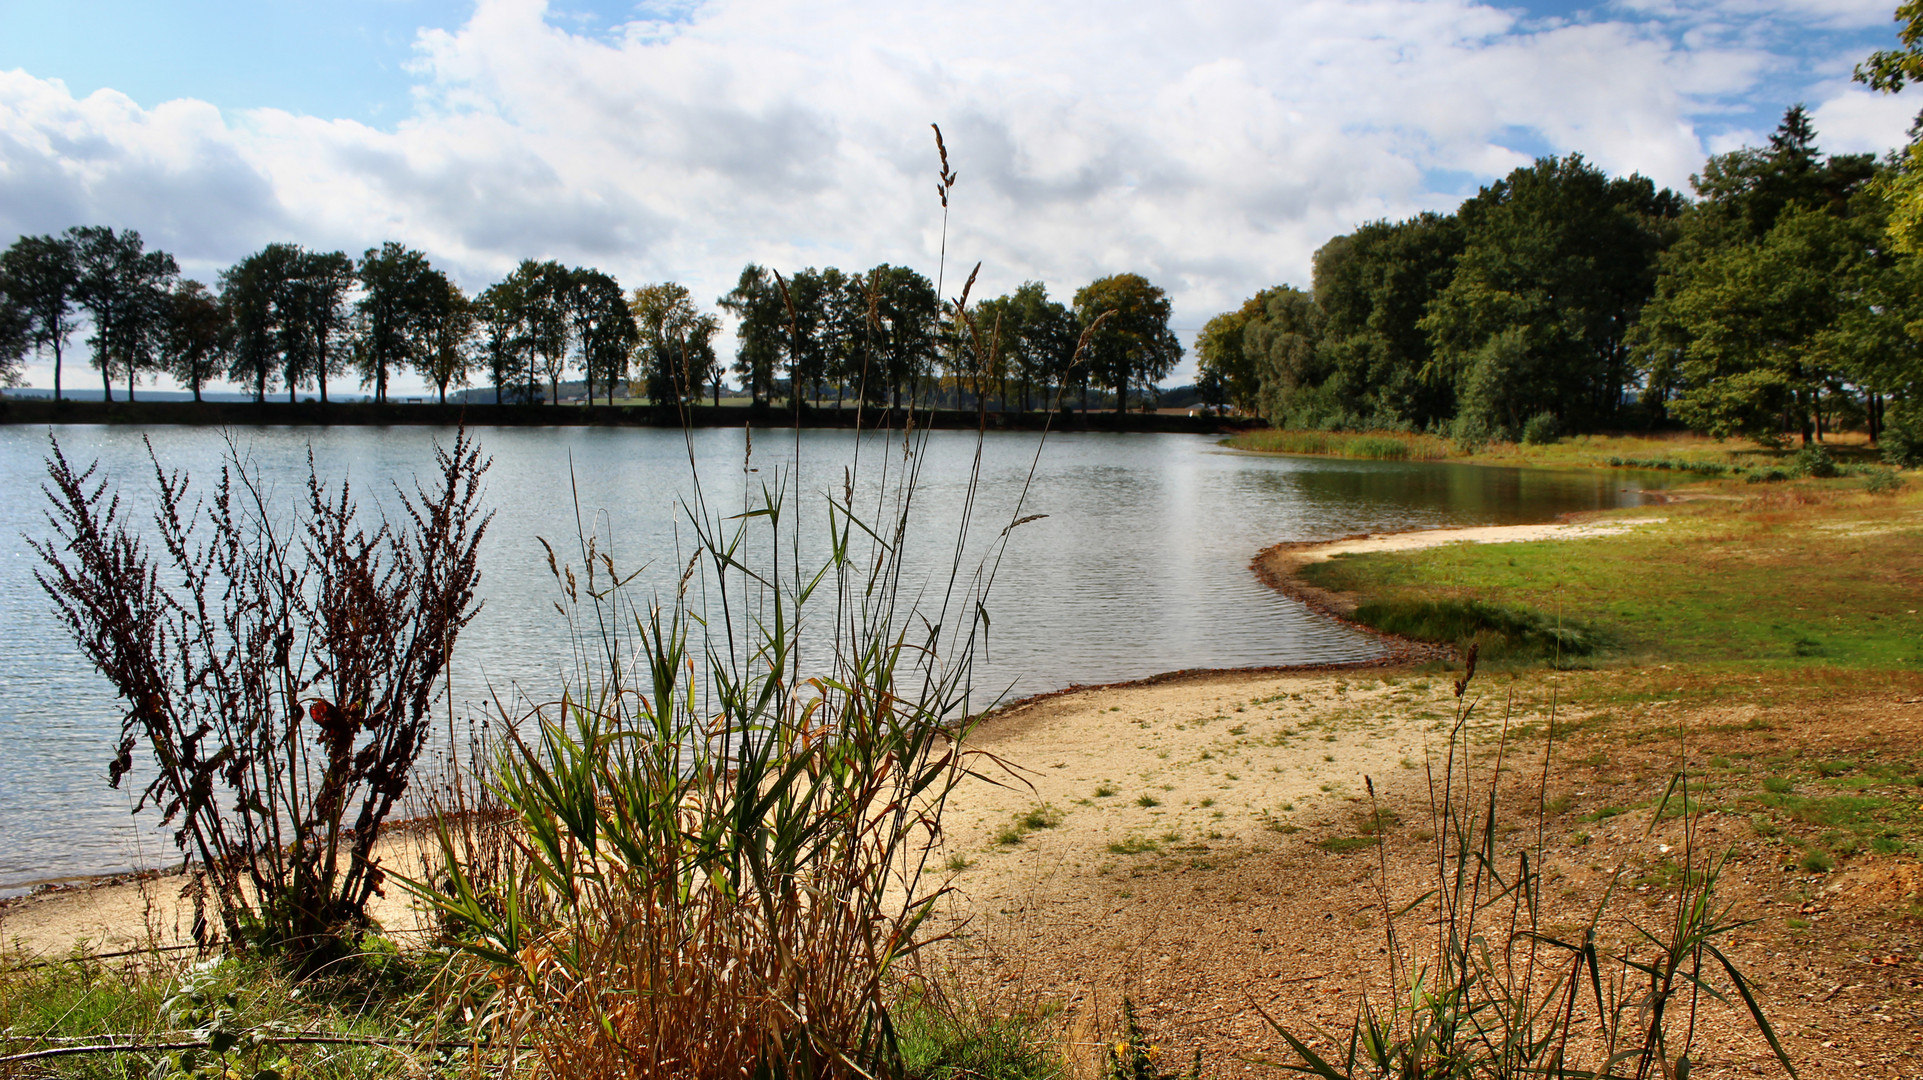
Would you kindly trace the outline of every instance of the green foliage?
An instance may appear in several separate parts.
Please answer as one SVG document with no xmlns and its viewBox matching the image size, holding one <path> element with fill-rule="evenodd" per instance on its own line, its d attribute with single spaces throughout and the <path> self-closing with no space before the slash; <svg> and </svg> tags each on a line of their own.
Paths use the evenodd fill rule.
<svg viewBox="0 0 1923 1080">
<path fill-rule="evenodd" d="M 1864 475 L 1864 490 L 1870 494 L 1881 495 L 1893 495 L 1903 488 L 1905 481 L 1894 469 L 1868 469 Z"/>
<path fill-rule="evenodd" d="M 1791 466 L 1794 472 L 1801 476 L 1815 478 L 1833 478 L 1840 475 L 1840 470 L 1830 450 L 1821 444 L 1812 444 L 1801 448 L 1793 455 Z"/>
<path fill-rule="evenodd" d="M 489 1038 L 518 1044 L 551 1075 L 819 1075 L 894 1069 L 900 1049 L 885 995 L 898 964 L 929 940 L 918 931 L 944 890 L 927 871 L 947 795 L 973 767 L 966 741 L 973 651 L 985 626 L 982 585 L 947 600 L 974 618 L 928 620 L 903 596 L 889 538 L 906 533 L 916 470 L 892 471 L 881 504 L 897 508 L 894 522 L 859 519 L 860 477 L 827 497 L 825 562 L 805 571 L 749 553 L 803 546 L 788 503 L 797 473 L 775 466 L 746 514 L 691 508 L 685 525 L 698 546 L 680 587 L 669 599 L 640 598 L 591 536 L 582 541 L 582 564 L 550 563 L 579 664 L 555 702 L 534 704 L 496 766 L 493 784 L 513 837 L 508 872 L 483 878 L 464 857 L 452 817 L 440 817 L 442 861 L 432 883 L 414 883 L 472 966 L 463 984 L 488 996 Z M 829 648 L 803 647 L 802 629 L 826 618 L 838 629 Z M 1049 827 L 1061 814 L 1044 805 L 1017 817 L 1016 830 Z M 924 435 L 901 434 L 907 462 L 924 461 Z"/>
<path fill-rule="evenodd" d="M 1053 1080 L 1066 1074 L 1060 1058 L 1044 1049 L 1049 1019 L 1046 1011 L 1033 1009 L 998 1012 L 966 1002 L 957 1002 L 930 989 L 920 989 L 904 998 L 892 1011 L 903 1080 Z"/>
<path fill-rule="evenodd" d="M 1923 468 L 1923 403 L 1906 403 L 1889 409 L 1885 427 L 1879 440 L 1883 461 L 1896 468 L 1905 469 Z"/>
<path fill-rule="evenodd" d="M 1457 384 L 1458 418 L 1468 415 L 1490 432 L 1514 433 L 1530 416 L 1547 411 L 1587 430 L 1616 420 L 1633 373 L 1623 338 L 1655 284 L 1656 256 L 1672 233 L 1683 200 L 1639 176 L 1612 180 L 1576 155 L 1561 159 L 1544 158 L 1485 189 L 1458 211 L 1466 226 L 1467 242 L 1447 286 L 1435 297 L 1421 323 L 1433 343 L 1438 374 Z"/>
<path fill-rule="evenodd" d="M 1041 804 L 1015 815 L 1011 823 L 997 834 L 996 842 L 1003 846 L 1021 843 L 1028 834 L 1036 831 L 1058 827 L 1065 818 L 1064 812 L 1048 804 Z"/>
<path fill-rule="evenodd" d="M 1164 291 L 1139 274 L 1123 273 L 1098 279 L 1076 292 L 1073 308 L 1083 327 L 1090 330 L 1086 352 L 1091 378 L 1115 392 L 1117 412 L 1125 410 L 1130 387 L 1146 388 L 1168 374 L 1182 355 L 1182 347 L 1168 325 L 1172 307 Z M 1096 328 L 1096 320 L 1106 313 L 1112 313 Z"/>
<path fill-rule="evenodd" d="M 1521 441 L 1528 445 L 1552 445 L 1559 441 L 1561 436 L 1561 426 L 1556 416 L 1552 413 L 1546 411 L 1537 413 L 1524 423 L 1521 433 Z"/>
<path fill-rule="evenodd" d="M 1465 650 L 1472 644 L 1478 647 L 1482 656 L 1491 660 L 1548 660 L 1586 656 L 1597 650 L 1596 633 L 1573 625 L 1558 626 L 1537 612 L 1499 606 L 1475 600 L 1398 598 L 1364 602 L 1352 614 L 1357 621 L 1381 631 L 1416 640 L 1455 645 Z"/>
</svg>

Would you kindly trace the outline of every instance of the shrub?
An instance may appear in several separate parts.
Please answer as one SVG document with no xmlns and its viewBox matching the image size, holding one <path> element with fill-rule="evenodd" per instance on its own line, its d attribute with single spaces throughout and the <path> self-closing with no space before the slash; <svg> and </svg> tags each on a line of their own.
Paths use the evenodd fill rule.
<svg viewBox="0 0 1923 1080">
<path fill-rule="evenodd" d="M 1554 414 L 1544 411 L 1533 416 L 1523 424 L 1521 436 L 1523 443 L 1530 445 L 1551 445 L 1559 441 L 1561 434 L 1559 421 Z"/>
<path fill-rule="evenodd" d="M 1792 471 L 1797 475 L 1815 478 L 1833 478 L 1839 475 L 1840 471 L 1829 449 L 1821 444 L 1808 444 L 1798 450 L 1792 459 Z"/>
<path fill-rule="evenodd" d="M 188 476 L 165 470 L 148 446 L 156 477 L 155 552 L 93 466 L 77 473 L 55 442 L 48 461 L 53 539 L 29 543 L 44 565 L 35 575 L 85 655 L 112 683 L 127 709 L 109 776 L 115 786 L 132 770 L 135 747 L 146 742 L 157 766 L 139 804 L 156 806 L 199 875 L 194 934 L 204 944 L 213 936 L 204 906 L 210 897 L 227 940 L 285 951 L 310 970 L 348 950 L 385 875 L 373 850 L 379 827 L 404 793 L 430 732 L 430 710 L 458 635 L 477 612 L 478 550 L 490 516 L 480 512 L 480 481 L 488 465 L 463 431 L 450 451 L 437 449 L 440 478 L 433 489 L 402 493 L 399 521 L 363 521 L 344 481 L 337 492 L 322 484 L 310 459 L 305 504 L 296 528 L 275 520 L 266 486 L 233 444 L 209 502 L 191 500 Z"/>
<path fill-rule="evenodd" d="M 1888 409 L 1885 426 L 1878 437 L 1884 463 L 1900 469 L 1923 468 L 1923 407 L 1908 404 L 1900 406 L 1893 405 Z"/>
<path fill-rule="evenodd" d="M 1866 471 L 1864 482 L 1864 490 L 1869 493 L 1880 495 L 1892 495 L 1900 491 L 1904 484 L 1904 480 L 1895 470 L 1887 468 L 1873 468 Z"/>
</svg>

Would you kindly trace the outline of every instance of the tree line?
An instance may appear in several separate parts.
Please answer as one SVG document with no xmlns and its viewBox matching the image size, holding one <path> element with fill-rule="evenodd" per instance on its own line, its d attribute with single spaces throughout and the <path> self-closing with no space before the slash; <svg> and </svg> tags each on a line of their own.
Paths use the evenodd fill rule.
<svg viewBox="0 0 1923 1080">
<path fill-rule="evenodd" d="M 314 391 L 327 402 L 330 384 L 350 376 L 384 402 L 395 374 L 415 372 L 440 395 L 479 381 L 492 385 L 498 401 L 557 402 L 564 380 L 583 379 L 588 402 L 630 395 L 661 403 L 720 400 L 727 371 L 714 351 L 721 320 L 695 304 L 686 286 L 666 281 L 626 290 L 605 271 L 528 259 L 501 280 L 470 296 L 420 252 L 390 241 L 355 258 L 274 242 L 219 273 L 215 288 L 182 277 L 171 254 L 147 250 L 138 232 L 86 225 L 55 235 L 22 236 L 0 256 L 0 372 L 12 383 L 28 355 L 51 357 L 57 398 L 70 340 L 85 325 L 88 358 L 110 402 L 119 384 L 131 401 L 140 382 L 165 373 L 201 399 L 203 387 L 222 379 L 249 388 L 256 399 Z M 912 406 L 933 396 L 1005 409 L 1055 406 L 1066 392 L 1102 388 L 1124 410 L 1131 390 L 1151 389 L 1181 357 L 1165 292 L 1135 273 L 1106 276 L 1077 291 L 1070 306 L 1051 299 L 1039 281 L 963 310 L 967 295 L 945 303 L 924 274 L 886 263 L 863 272 L 808 268 L 787 276 L 751 263 L 716 306 L 737 322 L 733 373 L 755 404 L 860 401 Z"/>
<path fill-rule="evenodd" d="M 1679 424 L 1720 437 L 1821 439 L 1828 430 L 1865 426 L 1875 439 L 1889 423 L 1923 430 L 1918 394 L 1923 382 L 1923 264 L 1891 236 L 1889 182 L 1896 158 L 1822 154 L 1805 108 L 1792 106 L 1766 144 L 1711 157 L 1692 181 L 1692 199 L 1640 177 L 1611 178 L 1578 155 L 1541 159 L 1482 189 L 1451 214 L 1426 213 L 1400 222 L 1376 221 L 1330 241 L 1315 253 L 1310 290 L 1278 286 L 1211 320 L 1199 336 L 1200 386 L 1208 397 L 1291 427 L 1430 431 L 1470 442 Z"/>
</svg>

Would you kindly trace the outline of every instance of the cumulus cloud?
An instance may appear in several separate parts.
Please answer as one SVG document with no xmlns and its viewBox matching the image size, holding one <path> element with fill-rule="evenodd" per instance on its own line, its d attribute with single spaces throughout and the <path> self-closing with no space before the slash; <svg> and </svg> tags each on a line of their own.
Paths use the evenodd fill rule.
<svg viewBox="0 0 1923 1080">
<path fill-rule="evenodd" d="M 418 246 L 477 289 L 526 256 L 600 265 L 628 283 L 673 278 L 712 298 L 751 260 L 782 267 L 908 263 L 932 273 L 941 239 L 929 121 L 941 122 L 959 173 L 947 243 L 955 266 L 983 261 L 983 286 L 996 293 L 1032 277 L 1062 294 L 1100 274 L 1133 269 L 1170 288 L 1186 328 L 1270 283 L 1306 284 L 1313 249 L 1361 221 L 1445 207 L 1545 147 L 1680 187 L 1710 149 L 1759 136 L 1730 119 L 1760 87 L 1810 65 L 1780 46 L 1788 35 L 1849 35 L 1888 17 L 1886 0 L 1636 0 L 1573 20 L 1544 20 L 1466 0 L 1237 0 L 1107 7 L 998 0 L 965 5 L 860 0 L 828 6 L 733 0 L 674 5 L 599 37 L 568 28 L 539 0 L 481 0 L 464 26 L 420 34 L 412 114 L 391 128 L 261 109 L 228 115 L 190 100 L 146 110 L 107 90 L 76 101 L 61 84 L 22 71 L 0 75 L 0 231 L 45 231 L 84 221 L 139 227 L 151 241 L 211 269 L 279 238 L 356 251 L 389 238 Z M 1836 150 L 1899 142 L 1910 109 L 1851 88 L 1833 64 L 1801 85 Z"/>
</svg>

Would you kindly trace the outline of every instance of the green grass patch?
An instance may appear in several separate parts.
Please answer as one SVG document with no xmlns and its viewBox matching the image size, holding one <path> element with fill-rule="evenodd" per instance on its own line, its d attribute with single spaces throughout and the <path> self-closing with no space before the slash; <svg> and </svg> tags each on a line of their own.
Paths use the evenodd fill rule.
<svg viewBox="0 0 1923 1080">
<path fill-rule="evenodd" d="M 1588 663 L 1648 662 L 1733 663 L 1766 668 L 1923 669 L 1923 511 L 1923 484 L 1891 498 L 1866 496 L 1842 480 L 1802 481 L 1770 488 L 1726 487 L 1727 497 L 1674 504 L 1661 509 L 1667 519 L 1617 534 L 1565 540 L 1498 544 L 1455 544 L 1420 550 L 1349 555 L 1303 566 L 1299 572 L 1308 584 L 1358 597 L 1357 622 L 1413 639 L 1461 646 L 1478 641 L 1485 659 L 1536 662 L 1560 658 Z"/>
<path fill-rule="evenodd" d="M 1048 804 L 1041 804 L 1017 814 L 1010 823 L 995 836 L 997 845 L 1008 846 L 1022 843 L 1027 835 L 1034 832 L 1059 826 L 1064 818 L 1064 812 Z"/>
<path fill-rule="evenodd" d="M 1106 849 L 1110 854 L 1125 855 L 1132 855 L 1159 851 L 1162 845 L 1161 841 L 1151 837 L 1132 835 L 1117 841 L 1110 842 Z"/>
<path fill-rule="evenodd" d="M 1380 836 L 1352 836 L 1348 837 L 1330 837 L 1318 842 L 1316 846 L 1325 851 L 1335 854 L 1343 854 L 1374 847 L 1380 842 Z"/>
<path fill-rule="evenodd" d="M 890 1017 L 898 1042 L 906 1080 L 1052 1080 L 1065 1074 L 1064 1063 L 1049 1048 L 1049 1010 L 1037 1008 L 1005 1014 L 967 1003 L 956 1002 L 927 993 L 912 993 L 892 1009 Z"/>
<path fill-rule="evenodd" d="M 1492 660 L 1549 660 L 1587 656 L 1597 651 L 1597 634 L 1574 626 L 1556 626 L 1539 613 L 1523 609 L 1508 608 L 1470 599 L 1430 599 L 1410 596 L 1371 601 L 1358 606 L 1353 616 L 1358 622 L 1405 638 L 1466 648 L 1476 643 L 1482 656 Z"/>
<path fill-rule="evenodd" d="M 1852 795 L 1838 795 L 1807 797 L 1767 792 L 1756 797 L 1762 804 L 1777 810 L 1792 820 L 1805 824 L 1833 828 L 1847 828 L 1863 832 L 1872 831 L 1880 827 L 1875 813 L 1889 806 L 1888 800 L 1874 796 Z"/>
</svg>

